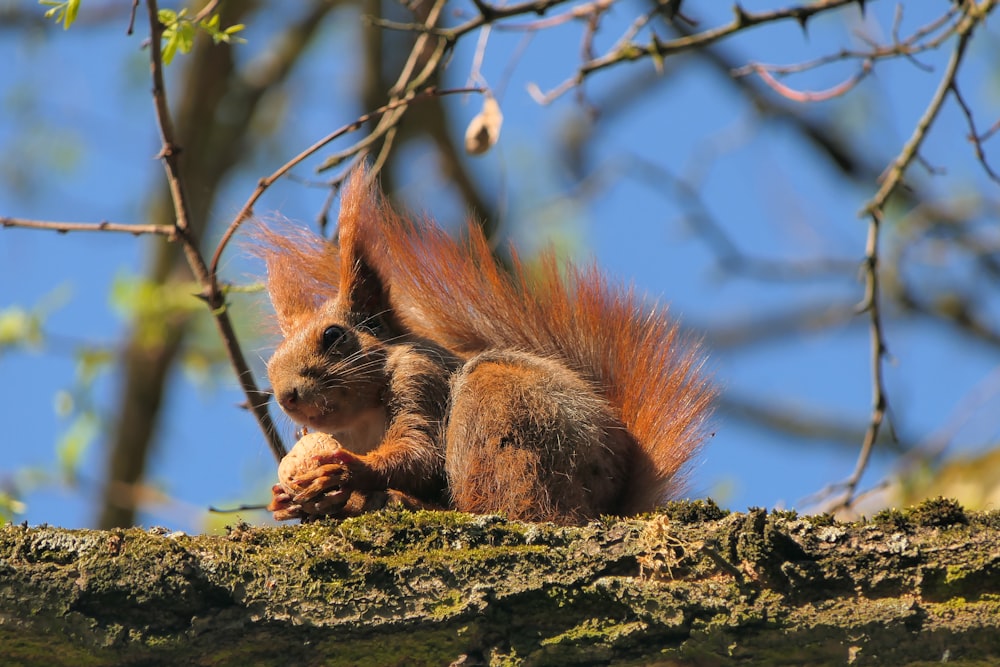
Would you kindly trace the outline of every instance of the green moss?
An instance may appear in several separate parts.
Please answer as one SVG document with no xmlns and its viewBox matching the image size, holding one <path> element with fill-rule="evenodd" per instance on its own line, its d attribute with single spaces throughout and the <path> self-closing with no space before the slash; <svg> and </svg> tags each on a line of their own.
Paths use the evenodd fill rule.
<svg viewBox="0 0 1000 667">
<path fill-rule="evenodd" d="M 429 615 L 433 618 L 439 620 L 447 618 L 452 616 L 466 607 L 463 594 L 459 591 L 449 591 L 444 597 L 435 601 L 429 609 Z"/>
<path fill-rule="evenodd" d="M 835 525 L 838 523 L 834 515 L 829 513 L 821 513 L 823 514 L 807 515 L 802 519 L 814 527 L 826 527 Z"/>
<path fill-rule="evenodd" d="M 968 524 L 968 518 L 963 508 L 956 500 L 939 497 L 934 499 L 927 500 L 910 509 L 908 513 L 909 518 L 916 526 L 935 527 L 946 527 Z"/>
<path fill-rule="evenodd" d="M 883 510 L 875 514 L 872 518 L 872 523 L 888 533 L 905 532 L 907 533 L 912 531 L 913 526 L 909 520 L 906 513 L 894 508 Z"/>
<path fill-rule="evenodd" d="M 969 572 L 967 568 L 956 565 L 949 565 L 946 569 L 944 580 L 944 584 L 953 584 L 961 582 L 968 576 Z"/>
<path fill-rule="evenodd" d="M 3 657 L 3 665 L 40 665 L 44 664 L 59 665 L 77 665 L 84 667 L 107 665 L 112 663 L 110 659 L 100 657 L 98 653 L 81 646 L 74 645 L 64 641 L 54 641 L 51 636 L 38 637 L 13 628 L 0 627 L 0 653 Z"/>
<path fill-rule="evenodd" d="M 799 518 L 798 511 L 791 509 L 788 510 L 772 510 L 771 514 L 777 519 L 780 519 L 788 521 L 793 521 Z"/>
<path fill-rule="evenodd" d="M 594 619 L 590 618 L 583 621 L 564 631 L 540 640 L 540 646 L 550 646 L 563 645 L 572 647 L 602 645 L 610 647 L 617 643 L 622 639 L 644 630 L 648 627 L 646 623 L 634 620 L 621 622 L 610 619 Z"/>
<path fill-rule="evenodd" d="M 983 527 L 995 530 L 1000 530 L 1000 511 L 996 510 L 990 510 L 992 511 L 979 512 L 971 515 L 970 519 L 976 524 Z"/>
<path fill-rule="evenodd" d="M 961 598 L 977 602 L 989 601 L 988 595 L 1000 596 L 1000 579 L 990 556 L 986 559 L 966 559 L 960 564 L 948 564 L 943 567 L 927 569 L 923 574 L 922 593 L 928 600 L 942 602 L 955 598 Z"/>
<path fill-rule="evenodd" d="M 673 521 L 686 524 L 694 524 L 719 520 L 729 515 L 729 511 L 721 508 L 711 499 L 691 501 L 670 501 L 657 510 L 656 514 L 665 514 Z"/>
</svg>

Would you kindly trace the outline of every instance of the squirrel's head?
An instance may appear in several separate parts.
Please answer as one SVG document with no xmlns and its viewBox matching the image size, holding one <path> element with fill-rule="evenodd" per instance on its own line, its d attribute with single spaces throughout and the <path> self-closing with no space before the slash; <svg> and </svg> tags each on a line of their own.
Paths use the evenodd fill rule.
<svg viewBox="0 0 1000 667">
<path fill-rule="evenodd" d="M 293 420 L 314 430 L 331 433 L 351 429 L 357 420 L 381 406 L 389 377 L 386 369 L 387 349 L 383 341 L 395 335 L 378 313 L 359 313 L 344 307 L 339 299 L 325 303 L 298 330 L 288 333 L 268 363 L 268 373 L 277 402 Z"/>
<path fill-rule="evenodd" d="M 300 230 L 283 236 L 269 230 L 260 234 L 268 272 L 268 289 L 284 339 L 268 363 L 268 373 L 277 402 L 292 419 L 315 430 L 327 432 L 350 429 L 355 420 L 380 406 L 386 385 L 386 345 L 408 334 L 393 306 L 383 266 L 388 263 L 381 253 L 381 218 L 388 213 L 376 192 L 365 183 L 365 172 L 356 172 L 344 190 L 336 243 Z"/>
</svg>

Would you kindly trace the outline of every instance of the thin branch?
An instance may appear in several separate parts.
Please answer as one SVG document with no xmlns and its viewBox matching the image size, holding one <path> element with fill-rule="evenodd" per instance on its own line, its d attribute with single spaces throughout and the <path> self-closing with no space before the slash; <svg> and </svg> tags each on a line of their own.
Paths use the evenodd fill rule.
<svg viewBox="0 0 1000 667">
<path fill-rule="evenodd" d="M 990 179 L 999 184 L 1000 184 L 1000 176 L 992 169 L 987 160 L 982 145 L 982 140 L 976 128 L 973 114 L 971 109 L 966 102 L 958 87 L 957 82 L 953 82 L 951 90 L 958 104 L 966 119 L 969 130 L 968 140 L 973 144 L 975 154 L 978 160 Z"/>
<path fill-rule="evenodd" d="M 389 104 L 394 105 L 410 96 L 424 84 L 437 69 L 449 47 L 453 42 L 449 37 L 422 32 L 417 38 L 397 80 L 391 88 Z M 319 166 L 318 171 L 323 172 L 338 165 L 348 158 L 360 153 L 387 135 L 398 125 L 406 111 L 406 105 L 400 105 L 382 114 L 376 127 L 363 139 L 348 149 L 329 157 Z M 429 28 L 435 26 L 444 6 L 444 0 L 435 0 L 422 25 Z M 437 40 L 437 47 L 432 55 L 427 58 L 423 68 L 414 76 L 418 61 L 423 58 L 428 42 L 432 38 Z M 385 142 L 376 162 L 381 163 L 388 148 L 392 143 L 391 139 Z M 378 174 L 378 169 L 372 169 L 371 174 Z"/>
<path fill-rule="evenodd" d="M 898 28 L 894 26 L 892 43 L 885 45 L 871 43 L 869 50 L 859 50 L 845 49 L 807 61 L 785 65 L 777 65 L 753 63 L 732 70 L 733 76 L 745 76 L 756 71 L 761 66 L 773 73 L 792 74 L 813 70 L 833 63 L 850 60 L 874 61 L 897 57 L 904 57 L 910 59 L 916 67 L 924 71 L 932 71 L 930 67 L 915 60 L 912 56 L 928 51 L 938 49 L 942 40 L 952 36 L 957 28 L 957 24 L 952 26 L 930 41 L 921 41 L 949 23 L 959 13 L 955 7 L 944 14 L 916 30 L 907 39 L 900 39 L 897 33 Z M 901 12 L 901 5 L 897 12 Z"/>
<path fill-rule="evenodd" d="M 199 23 L 211 15 L 219 5 L 220 0 L 210 0 L 192 19 L 193 23 L 197 24 Z"/>
<path fill-rule="evenodd" d="M 177 239 L 177 228 L 172 225 L 142 224 L 131 224 L 113 223 L 104 221 L 95 223 L 42 221 L 0 216 L 0 226 L 51 230 L 61 233 L 81 231 L 86 232 L 120 232 L 129 233 L 137 236 L 149 234 L 161 235 L 172 241 Z"/>
<path fill-rule="evenodd" d="M 821 102 L 845 95 L 852 90 L 872 71 L 872 60 L 864 60 L 860 71 L 840 84 L 821 91 L 799 91 L 784 85 L 773 76 L 764 65 L 756 64 L 750 66 L 771 89 L 790 100 L 803 103 Z"/>
<path fill-rule="evenodd" d="M 447 29 L 416 22 L 401 22 L 370 15 L 365 15 L 362 20 L 371 25 L 386 30 L 392 30 L 402 32 L 408 32 L 420 34 L 428 34 L 440 37 L 447 37 L 451 34 Z"/>
<path fill-rule="evenodd" d="M 425 54 L 433 36 L 427 32 L 418 36 L 396 82 L 389 90 L 391 102 L 410 96 L 417 89 L 431 78 L 438 69 L 451 43 L 443 36 L 437 36 L 435 47 L 429 56 Z M 373 133 L 382 138 L 382 143 L 372 165 L 370 176 L 373 177 L 381 171 L 388 158 L 398 132 L 399 124 L 409 107 L 402 107 L 382 115 Z M 445 6 L 445 0 L 433 0 L 433 4 L 424 19 L 424 24 L 430 28 L 436 25 Z M 423 64 L 418 73 L 414 74 L 422 60 Z"/>
<path fill-rule="evenodd" d="M 683 52 L 702 48 L 746 29 L 765 24 L 794 20 L 804 26 L 812 16 L 848 5 L 856 5 L 859 0 L 823 0 L 811 4 L 761 12 L 747 12 L 738 5 L 734 6 L 734 19 L 726 25 L 662 42 L 655 34 L 648 46 L 634 43 L 619 44 L 611 51 L 603 56 L 584 62 L 575 74 L 548 93 L 535 97 L 543 103 L 548 103 L 581 83 L 590 74 L 618 64 L 647 58 L 660 59 Z M 461 27 L 455 30 L 455 35 L 460 34 Z"/>
<path fill-rule="evenodd" d="M 487 24 L 495 25 L 501 20 L 521 15 L 532 14 L 543 15 L 550 9 L 559 5 L 568 4 L 571 0 L 532 0 L 528 2 L 510 4 L 502 6 L 490 5 L 480 0 L 473 0 L 480 12 L 477 16 L 449 31 L 449 38 L 453 41 L 465 34 L 474 31 Z"/>
<path fill-rule="evenodd" d="M 130 16 L 129 21 L 126 32 L 127 37 L 133 35 L 134 29 L 135 21 L 140 0 L 132 0 L 130 11 Z"/>
<path fill-rule="evenodd" d="M 215 278 L 215 274 L 209 271 L 199 251 L 197 239 L 193 238 L 189 224 L 188 203 L 182 183 L 179 160 L 180 150 L 175 141 L 174 129 L 167 102 L 163 74 L 161 47 L 163 28 L 158 19 L 157 0 L 147 0 L 150 25 L 150 68 L 153 85 L 153 98 L 162 144 L 160 153 L 164 166 L 176 217 L 175 226 L 190 268 L 203 289 L 202 298 L 206 301 L 215 320 L 231 363 L 247 399 L 247 403 L 257 420 L 277 461 L 284 457 L 286 450 L 268 412 L 268 393 L 259 390 L 240 347 L 226 307 L 225 297 Z"/>
<path fill-rule="evenodd" d="M 872 199 L 863 208 L 862 215 L 869 215 L 874 211 L 881 211 L 894 191 L 902 182 L 904 173 L 910 164 L 916 157 L 923 142 L 930 128 L 939 115 L 944 102 L 948 94 L 953 88 L 959 66 L 964 56 L 966 47 L 974 29 L 994 6 L 996 0 L 987 0 L 981 10 L 981 18 L 976 14 L 969 14 L 964 17 L 957 31 L 958 40 L 938 88 L 910 138 L 888 169 L 881 187 Z"/>
<path fill-rule="evenodd" d="M 882 323 L 880 300 L 878 259 L 878 241 L 882 218 L 880 209 L 871 213 L 866 244 L 865 269 L 865 297 L 858 309 L 862 312 L 867 312 L 869 316 L 870 342 L 870 363 L 872 378 L 872 407 L 870 418 L 854 470 L 849 478 L 842 483 L 843 497 L 833 508 L 838 509 L 850 506 L 853 502 L 857 488 L 870 460 L 872 452 L 888 409 L 888 402 L 883 373 L 883 363 L 887 350 Z"/>
<path fill-rule="evenodd" d="M 594 0 L 584 4 L 575 6 L 560 14 L 526 23 L 511 25 L 496 25 L 497 29 L 508 31 L 536 31 L 561 25 L 574 20 L 583 19 L 591 20 L 595 16 L 605 12 L 614 4 L 616 0 Z"/>
<path fill-rule="evenodd" d="M 981 143 L 986 141 L 996 134 L 1000 129 L 1000 120 L 998 120 L 985 132 L 979 136 L 979 140 Z"/>
</svg>

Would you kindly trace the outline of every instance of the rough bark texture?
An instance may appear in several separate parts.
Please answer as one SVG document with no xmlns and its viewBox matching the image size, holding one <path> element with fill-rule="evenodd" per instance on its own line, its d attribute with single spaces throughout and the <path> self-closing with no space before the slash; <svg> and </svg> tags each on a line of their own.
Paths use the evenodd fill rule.
<svg viewBox="0 0 1000 667">
<path fill-rule="evenodd" d="M 757 510 L 731 515 L 708 503 L 675 503 L 657 515 L 640 519 L 608 520 L 577 528 L 511 523 L 496 517 L 426 512 L 386 512 L 345 521 L 276 528 L 234 527 L 227 536 L 192 536 L 140 530 L 87 531 L 10 525 L 0 529 L 0 661 L 5 665 L 193 664 L 198 665 L 449 665 L 684 664 L 707 665 L 750 664 L 997 664 L 1000 653 L 1000 513 L 973 514 L 940 499 L 904 512 L 884 512 L 868 522 L 850 523 Z"/>
</svg>

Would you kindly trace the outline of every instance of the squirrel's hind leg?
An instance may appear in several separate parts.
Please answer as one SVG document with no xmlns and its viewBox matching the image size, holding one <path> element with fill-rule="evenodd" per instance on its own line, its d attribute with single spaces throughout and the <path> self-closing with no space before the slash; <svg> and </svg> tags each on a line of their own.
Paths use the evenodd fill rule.
<svg viewBox="0 0 1000 667">
<path fill-rule="evenodd" d="M 608 403 L 585 381 L 559 361 L 521 352 L 488 351 L 469 360 L 455 377 L 446 433 L 446 467 L 454 508 L 474 513 L 500 513 L 517 520 L 577 523 L 605 514 L 619 514 L 635 449 L 633 440 L 612 414 Z"/>
</svg>

